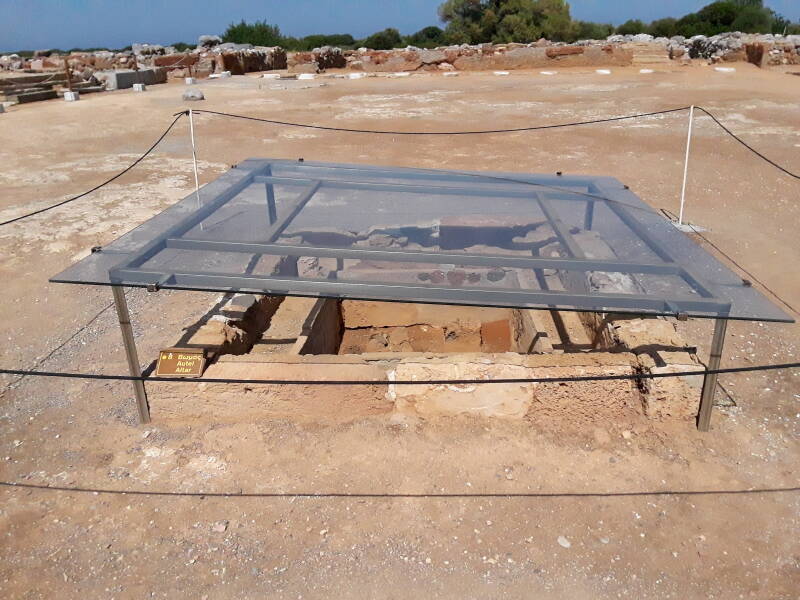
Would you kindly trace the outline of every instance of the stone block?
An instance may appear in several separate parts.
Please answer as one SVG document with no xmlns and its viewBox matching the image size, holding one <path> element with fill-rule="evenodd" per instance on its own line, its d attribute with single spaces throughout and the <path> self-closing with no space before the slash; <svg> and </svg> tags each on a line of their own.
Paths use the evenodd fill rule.
<svg viewBox="0 0 800 600">
<path fill-rule="evenodd" d="M 704 376 L 667 377 L 645 380 L 645 392 L 643 396 L 643 402 L 645 413 L 649 418 L 688 420 L 697 417 Z M 702 372 L 705 368 L 695 362 L 690 361 L 685 364 L 670 364 L 659 367 L 651 367 L 650 371 L 655 374 L 683 372 L 688 371 Z"/>
<path fill-rule="evenodd" d="M 505 352 L 513 349 L 514 343 L 514 333 L 512 329 L 512 324 L 509 318 L 499 320 L 481 323 L 481 349 L 485 352 Z"/>
<path fill-rule="evenodd" d="M 196 383 L 167 383 L 150 385 L 149 403 L 154 422 L 183 422 L 238 423 L 261 419 L 290 419 L 299 422 L 341 423 L 392 411 L 392 403 L 387 397 L 387 385 L 346 385 L 330 387 L 315 385 L 210 384 L 200 381 Z M 313 380 L 387 381 L 386 369 L 361 362 L 345 362 L 340 359 L 334 363 L 312 357 L 296 356 L 286 360 L 279 356 L 262 355 L 263 362 L 246 357 L 229 357 L 237 360 L 221 361 L 210 365 L 204 374 L 205 378 Z"/>
<path fill-rule="evenodd" d="M 432 416 L 469 414 L 491 417 L 521 418 L 526 415 L 534 398 L 535 384 L 531 383 L 515 384 L 451 384 L 389 385 L 389 397 L 395 401 L 395 410 L 402 413 Z M 423 362 L 410 359 L 399 362 L 390 378 L 396 380 L 437 380 L 458 379 L 533 378 L 533 370 L 519 365 L 501 363 L 485 359 L 477 359 L 454 362 Z"/>
<path fill-rule="evenodd" d="M 137 71 L 131 69 L 121 70 L 116 70 L 98 71 L 94 73 L 95 78 L 100 82 L 105 84 L 106 89 L 110 90 L 125 89 L 132 88 L 135 83 L 143 83 L 147 85 L 152 85 L 167 82 L 167 70 L 163 68 L 157 67 L 155 68 L 141 69 Z"/>
<path fill-rule="evenodd" d="M 687 347 L 687 343 L 678 333 L 674 324 L 670 321 L 660 318 L 614 318 L 610 323 L 613 344 L 622 349 L 630 351 L 645 351 L 652 347 L 671 348 L 679 349 Z"/>
<path fill-rule="evenodd" d="M 229 323 L 223 318 L 213 318 L 204 324 L 193 334 L 185 345 L 194 348 L 205 348 L 223 354 L 242 354 L 250 348 L 245 331 Z"/>
<path fill-rule="evenodd" d="M 546 48 L 545 53 L 548 58 L 555 58 L 567 56 L 583 54 L 584 52 L 584 47 L 578 46 L 557 46 L 555 47 L 550 47 Z"/>
</svg>

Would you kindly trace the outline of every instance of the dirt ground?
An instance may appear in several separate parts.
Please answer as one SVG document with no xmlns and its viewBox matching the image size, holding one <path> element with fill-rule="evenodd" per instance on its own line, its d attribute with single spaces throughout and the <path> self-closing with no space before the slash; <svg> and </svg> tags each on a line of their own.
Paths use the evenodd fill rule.
<svg viewBox="0 0 800 600">
<path fill-rule="evenodd" d="M 139 426 L 128 382 L 0 378 L 0 480 L 121 490 L 242 493 L 243 497 L 123 495 L 0 488 L 0 595 L 5 598 L 368 598 L 800 598 L 800 494 L 795 491 L 710 495 L 613 495 L 617 492 L 732 490 L 797 487 L 800 452 L 800 371 L 727 375 L 720 379 L 738 406 L 715 410 L 711 433 L 699 434 L 690 423 L 572 421 L 567 424 L 471 419 L 402 420 L 382 418 L 324 423 L 263 421 L 226 425 L 196 422 Z M 347 127 L 438 130 L 514 127 L 660 110 L 695 103 L 714 112 L 737 133 L 780 163 L 800 172 L 800 78 L 738 64 L 735 74 L 704 67 L 661 67 L 648 76 L 631 67 L 606 76 L 578 69 L 547 77 L 537 73 L 479 74 L 282 82 L 247 76 L 200 83 L 207 99 L 192 107 Z M 64 208 L 0 229 L 0 365 L 12 368 L 123 373 L 126 367 L 109 290 L 49 284 L 47 278 L 188 194 L 193 184 L 187 123 L 184 119 L 153 156 L 115 183 Z M 385 137 L 306 130 L 201 116 L 196 121 L 202 183 L 247 157 L 297 158 L 386 165 L 611 175 L 626 183 L 652 206 L 677 211 L 687 119 L 682 113 L 627 122 L 509 135 L 445 137 Z M 0 120 L 0 221 L 88 189 L 127 165 L 152 143 L 184 105 L 181 84 L 166 84 L 140 94 L 122 91 L 11 108 Z M 687 219 L 710 228 L 709 238 L 793 305 L 800 306 L 799 183 L 755 158 L 704 117 L 697 117 L 687 199 Z M 142 362 L 148 362 L 216 301 L 211 294 L 128 292 Z M 723 367 L 799 360 L 800 326 L 735 322 L 729 325 Z M 707 356 L 712 324 L 692 320 L 680 326 Z M 319 403 L 331 401 L 337 389 L 317 389 Z"/>
</svg>

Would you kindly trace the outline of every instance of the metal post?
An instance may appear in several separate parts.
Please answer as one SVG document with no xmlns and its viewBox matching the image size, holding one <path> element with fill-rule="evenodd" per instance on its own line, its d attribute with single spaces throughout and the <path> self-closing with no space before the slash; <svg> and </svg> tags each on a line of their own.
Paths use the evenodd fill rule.
<svg viewBox="0 0 800 600">
<path fill-rule="evenodd" d="M 266 183 L 266 190 L 269 224 L 272 225 L 277 221 L 277 215 L 274 188 L 273 183 Z M 272 173 L 271 166 L 267 168 L 266 175 L 270 177 Z"/>
<path fill-rule="evenodd" d="M 697 426 L 700 431 L 709 431 L 709 429 L 718 375 L 717 373 L 705 374 L 697 420 Z M 708 370 L 715 370 L 719 368 L 722 354 L 727 326 L 727 319 L 716 318 L 708 366 Z"/>
<path fill-rule="evenodd" d="M 112 289 L 114 300 L 120 326 L 130 374 L 135 377 L 141 377 L 141 370 L 134 338 L 128 309 L 123 287 L 114 285 Z M 150 422 L 150 417 L 145 388 L 143 380 L 133 380 L 133 386 L 139 415 L 140 423 L 145 424 Z"/>
<path fill-rule="evenodd" d="M 679 214 L 678 224 L 682 226 L 683 222 L 685 195 L 687 180 L 692 133 L 694 106 L 693 104 L 690 108 L 688 130 L 686 149 L 684 171 Z"/>
<path fill-rule="evenodd" d="M 192 149 L 193 164 L 195 184 L 195 190 L 196 200 L 198 211 L 201 207 L 201 203 L 199 191 L 199 183 L 197 158 L 193 122 L 193 113 L 192 109 L 189 110 L 190 137 Z M 202 220 L 200 223 L 200 230 L 205 230 Z"/>
</svg>

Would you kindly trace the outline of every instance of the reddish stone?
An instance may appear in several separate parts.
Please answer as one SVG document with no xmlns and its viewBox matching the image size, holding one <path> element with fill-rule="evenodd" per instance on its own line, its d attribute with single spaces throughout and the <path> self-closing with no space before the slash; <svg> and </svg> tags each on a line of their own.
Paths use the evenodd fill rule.
<svg viewBox="0 0 800 600">
<path fill-rule="evenodd" d="M 198 56 L 194 54 L 172 54 L 168 55 L 153 56 L 153 66 L 174 67 L 184 67 L 198 63 Z"/>
<path fill-rule="evenodd" d="M 444 272 L 440 270 L 435 270 L 430 275 L 430 281 L 437 284 L 445 282 L 445 276 Z"/>
<path fill-rule="evenodd" d="M 498 321 L 483 323 L 481 326 L 481 332 L 482 350 L 485 352 L 508 352 L 512 346 L 512 330 L 511 325 L 508 319 L 504 319 Z"/>
<path fill-rule="evenodd" d="M 447 279 L 452 286 L 462 286 L 466 278 L 466 273 L 461 270 L 454 270 L 447 273 Z"/>
<path fill-rule="evenodd" d="M 558 47 L 548 47 L 546 50 L 546 54 L 548 58 L 555 58 L 561 56 L 566 56 L 570 55 L 583 54 L 584 48 L 580 46 L 562 46 Z"/>
</svg>

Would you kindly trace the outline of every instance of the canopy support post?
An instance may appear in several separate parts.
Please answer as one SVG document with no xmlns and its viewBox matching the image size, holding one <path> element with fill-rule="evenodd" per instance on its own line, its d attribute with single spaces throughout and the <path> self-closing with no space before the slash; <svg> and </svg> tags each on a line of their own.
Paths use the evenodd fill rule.
<svg viewBox="0 0 800 600">
<path fill-rule="evenodd" d="M 699 410 L 697 420 L 697 426 L 698 430 L 705 432 L 709 430 L 718 375 L 717 373 L 707 373 L 704 378 Z M 715 324 L 707 370 L 714 371 L 719 369 L 727 326 L 727 319 L 719 318 L 715 320 Z"/>
<path fill-rule="evenodd" d="M 126 299 L 123 286 L 113 285 L 112 290 L 128 364 L 130 375 L 136 378 L 140 378 L 142 374 L 136 347 Z M 144 383 L 143 379 L 135 379 L 132 383 L 136 400 L 140 423 L 145 424 L 151 422 Z"/>
</svg>

